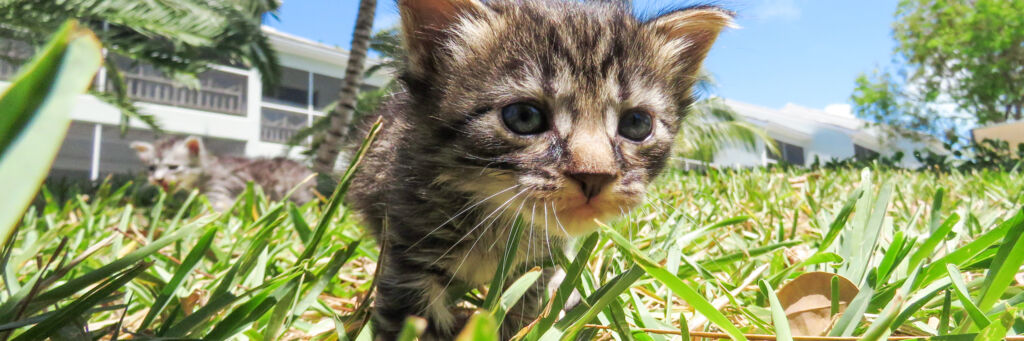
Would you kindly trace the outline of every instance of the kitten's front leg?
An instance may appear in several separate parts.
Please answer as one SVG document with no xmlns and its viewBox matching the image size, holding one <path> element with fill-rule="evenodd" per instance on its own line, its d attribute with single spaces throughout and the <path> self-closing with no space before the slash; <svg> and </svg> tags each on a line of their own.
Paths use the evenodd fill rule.
<svg viewBox="0 0 1024 341">
<path fill-rule="evenodd" d="M 376 340 L 385 341 L 395 340 L 400 332 L 407 317 L 416 316 L 425 318 L 428 322 L 428 328 L 420 340 L 452 340 L 464 322 L 452 313 L 446 289 L 451 281 L 450 277 L 438 271 L 432 271 L 412 258 L 408 252 L 388 250 L 377 283 L 373 320 Z"/>
</svg>

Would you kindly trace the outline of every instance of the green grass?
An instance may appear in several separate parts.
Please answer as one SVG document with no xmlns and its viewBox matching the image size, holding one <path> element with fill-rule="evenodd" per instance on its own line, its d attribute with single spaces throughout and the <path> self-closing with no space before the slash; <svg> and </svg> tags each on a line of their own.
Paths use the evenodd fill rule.
<svg viewBox="0 0 1024 341">
<path fill-rule="evenodd" d="M 1024 245 L 1024 177 L 1014 173 L 986 172 L 940 174 L 886 170 L 754 170 L 693 173 L 671 170 L 652 187 L 646 204 L 578 242 L 578 253 L 553 260 L 571 275 L 550 304 L 558 311 L 574 287 L 584 295 L 584 302 L 562 315 L 548 314 L 520 335 L 527 340 L 611 337 L 620 340 L 678 340 L 683 317 L 690 331 L 724 332 L 739 338 L 744 334 L 775 334 L 781 312 L 777 299 L 766 292 L 807 271 L 830 271 L 850 279 L 862 289 L 832 329 L 831 336 L 859 336 L 1020 333 L 1024 296 L 1019 277 Z M 301 206 L 266 201 L 256 188 L 242 196 L 230 214 L 214 214 L 203 196 L 159 197 L 151 207 L 135 207 L 130 184 L 120 188 L 104 186 L 94 193 L 30 208 L 12 240 L 3 248 L 0 330 L 12 339 L 36 339 L 53 332 L 68 337 L 81 333 L 143 337 L 223 339 L 367 339 L 365 324 L 378 246 L 343 205 L 314 203 Z M 474 318 L 473 335 L 484 335 L 539 275 L 535 270 L 520 278 L 501 278 L 511 288 L 501 296 L 497 286 L 469 292 L 491 318 Z"/>
</svg>

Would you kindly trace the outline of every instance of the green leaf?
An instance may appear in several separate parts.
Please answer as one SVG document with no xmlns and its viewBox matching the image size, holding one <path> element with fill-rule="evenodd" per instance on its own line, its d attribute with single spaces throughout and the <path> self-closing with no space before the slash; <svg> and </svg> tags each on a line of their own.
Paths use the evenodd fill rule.
<svg viewBox="0 0 1024 341">
<path fill-rule="evenodd" d="M 462 332 L 456 337 L 455 341 L 499 341 L 499 322 L 490 314 L 478 312 L 472 316 Z"/>
<path fill-rule="evenodd" d="M 983 311 L 990 309 L 1003 294 L 1013 281 L 1015 276 L 1024 263 L 1024 209 L 1022 209 L 1008 221 L 1004 223 L 1010 226 L 1010 230 L 1005 236 L 997 254 L 993 259 L 980 290 L 980 296 L 978 302 L 978 308 Z"/>
<path fill-rule="evenodd" d="M 307 223 L 298 209 L 294 203 L 288 203 L 289 214 L 291 218 L 296 231 L 300 238 L 303 243 L 308 243 L 312 232 L 311 231 Z"/>
<path fill-rule="evenodd" d="M 145 330 L 165 307 L 171 298 L 184 282 L 185 277 L 191 273 L 199 263 L 203 256 L 209 249 L 215 235 L 218 230 L 216 226 L 208 228 L 180 265 L 172 278 L 163 288 L 158 297 L 149 308 L 147 314 L 138 329 Z"/>
<path fill-rule="evenodd" d="M 409 316 L 406 320 L 398 336 L 397 341 L 415 341 L 425 330 L 427 326 L 427 322 L 425 319 L 413 316 Z"/>
<path fill-rule="evenodd" d="M 540 277 L 542 273 L 542 269 L 537 266 L 524 274 L 507 288 L 501 296 L 500 303 L 492 312 L 492 314 L 497 323 L 502 323 L 506 314 L 521 298 Z"/>
<path fill-rule="evenodd" d="M 557 319 L 559 314 L 563 309 L 565 304 L 583 275 L 582 274 L 586 269 L 587 263 L 596 246 L 599 239 L 598 232 L 593 232 L 583 242 L 576 256 L 571 264 L 566 270 L 566 274 L 565 278 L 556 291 L 554 297 L 548 303 L 538 320 L 526 335 L 525 340 L 534 341 L 538 340 L 550 329 Z"/>
<path fill-rule="evenodd" d="M 61 327 L 73 323 L 72 320 L 82 318 L 87 310 L 99 304 L 130 281 L 144 272 L 151 265 L 146 263 L 139 263 L 129 269 L 108 279 L 85 295 L 77 299 L 70 304 L 58 310 L 52 315 L 12 340 L 17 341 L 41 340 L 55 332 Z"/>
<path fill-rule="evenodd" d="M 503 254 L 489 287 L 488 293 L 484 301 L 482 308 L 492 312 L 496 310 L 504 286 L 505 280 L 511 270 L 514 263 L 523 230 L 526 223 L 520 218 L 516 218 L 512 228 Z"/>
<path fill-rule="evenodd" d="M 662 268 L 636 248 L 624 237 L 619 234 L 613 229 L 605 225 L 604 231 L 608 234 L 613 242 L 622 249 L 627 251 L 628 255 L 649 274 L 669 288 L 692 306 L 696 311 L 705 316 L 733 338 L 737 340 L 746 340 L 744 334 L 701 295 L 678 277 Z"/>
<path fill-rule="evenodd" d="M 830 246 L 843 230 L 850 215 L 855 207 L 857 202 L 863 194 L 863 189 L 856 189 L 850 196 L 840 211 L 833 220 L 829 227 L 828 231 L 819 245 L 819 252 L 823 252 Z"/>
<path fill-rule="evenodd" d="M 770 305 L 772 320 L 774 327 L 775 334 L 778 340 L 785 341 L 792 341 L 793 339 L 789 326 L 788 318 L 774 290 L 766 280 L 760 280 L 759 285 L 763 293 L 768 297 Z"/>
<path fill-rule="evenodd" d="M 157 252 L 164 247 L 186 236 L 190 235 L 198 228 L 206 225 L 205 219 L 196 221 L 141 248 L 115 261 L 68 281 L 64 284 L 40 295 L 33 301 L 29 311 L 33 311 L 33 307 L 38 309 L 70 296 L 99 281 L 103 280 Z"/>
<path fill-rule="evenodd" d="M 357 151 L 352 157 L 348 168 L 337 185 L 326 206 L 314 231 L 313 235 L 306 244 L 306 248 L 298 258 L 299 261 L 309 259 L 315 253 L 320 242 L 330 225 L 334 216 L 339 208 L 362 159 L 363 159 L 373 141 L 374 141 L 382 126 L 382 121 L 379 119 L 370 129 L 366 137 Z"/>
<path fill-rule="evenodd" d="M 851 336 L 861 321 L 875 292 L 874 288 L 869 285 L 862 288 L 850 303 L 845 311 L 841 314 L 839 319 L 833 327 L 828 336 Z"/>
<path fill-rule="evenodd" d="M 587 298 L 587 304 L 580 304 L 571 310 L 551 329 L 542 336 L 541 340 L 563 340 L 573 339 L 584 328 L 585 324 L 592 320 L 609 304 L 621 294 L 630 288 L 644 273 L 643 268 L 637 265 L 611 280 Z"/>
<path fill-rule="evenodd" d="M 964 283 L 962 275 L 957 267 L 952 264 L 946 264 L 949 277 L 951 280 L 953 290 L 959 300 L 970 318 L 981 328 L 988 326 L 991 322 L 975 304 L 972 300 L 966 284 Z"/>
<path fill-rule="evenodd" d="M 12 83 L 0 97 L 0 145 L 0 188 L 4 188 L 4 194 L 0 196 L 0 245 L 5 244 L 46 175 L 62 143 L 70 123 L 69 112 L 78 98 L 86 89 L 100 65 L 101 55 L 99 42 L 92 32 L 72 22 L 66 22 L 35 58 L 23 67 Z"/>
<path fill-rule="evenodd" d="M 930 233 L 928 237 L 917 249 L 913 254 L 908 263 L 908 268 L 915 268 L 922 264 L 923 260 L 933 254 L 939 243 L 945 239 L 955 225 L 960 219 L 959 215 L 954 213 L 944 221 L 941 225 L 937 225 L 935 229 Z M 937 219 L 935 215 L 933 215 L 933 219 Z"/>
</svg>

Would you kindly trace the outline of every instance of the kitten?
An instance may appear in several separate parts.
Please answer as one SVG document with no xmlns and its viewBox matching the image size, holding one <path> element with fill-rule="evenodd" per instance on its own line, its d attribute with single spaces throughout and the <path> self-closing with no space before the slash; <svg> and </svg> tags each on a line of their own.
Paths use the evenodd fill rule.
<svg viewBox="0 0 1024 341">
<path fill-rule="evenodd" d="M 594 230 L 594 220 L 612 218 L 642 202 L 647 184 L 663 169 L 686 108 L 693 102 L 691 91 L 697 70 L 720 31 L 731 23 L 731 13 L 715 7 L 703 6 L 675 10 L 649 20 L 636 20 L 628 7 L 612 3 L 545 0 L 398 0 L 409 58 L 399 77 L 403 89 L 383 108 L 384 128 L 353 183 L 347 200 L 376 232 L 382 251 L 373 323 L 379 339 L 393 340 L 410 314 L 427 318 L 426 339 L 452 339 L 465 321 L 466 314 L 455 308 L 457 289 L 483 286 L 492 278 L 516 216 L 527 222 L 514 268 L 529 268 L 558 251 L 568 240 Z M 508 338 L 536 317 L 546 291 L 542 280 L 510 312 L 502 327 L 502 338 Z"/>
<path fill-rule="evenodd" d="M 207 151 L 201 139 L 192 135 L 183 139 L 171 137 L 159 140 L 155 145 L 146 142 L 136 141 L 131 143 L 139 158 L 148 168 L 148 180 L 151 184 L 163 187 L 168 192 L 179 189 L 190 190 L 196 188 L 206 195 L 217 211 L 225 211 L 233 205 L 236 196 L 245 190 L 249 181 L 259 185 L 272 200 L 280 200 L 295 187 L 299 186 L 289 199 L 299 204 L 313 200 L 313 182 L 308 178 L 313 174 L 308 168 L 297 162 L 284 158 L 262 159 L 253 159 L 231 156 L 217 156 Z"/>
</svg>

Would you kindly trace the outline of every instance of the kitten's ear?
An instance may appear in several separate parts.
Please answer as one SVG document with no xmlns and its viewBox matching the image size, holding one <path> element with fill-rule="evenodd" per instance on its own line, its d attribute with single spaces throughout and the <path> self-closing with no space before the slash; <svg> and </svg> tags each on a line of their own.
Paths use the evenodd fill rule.
<svg viewBox="0 0 1024 341">
<path fill-rule="evenodd" d="M 153 159 L 154 153 L 154 148 L 152 144 L 146 142 L 138 141 L 134 141 L 130 143 L 130 147 L 135 150 L 139 158 L 144 162 L 148 162 Z"/>
<path fill-rule="evenodd" d="M 490 10 L 479 0 L 399 0 L 398 5 L 402 21 L 403 35 L 408 53 L 411 71 L 419 74 L 430 71 L 434 66 L 434 58 L 443 43 L 447 39 L 451 29 L 461 18 L 482 15 Z"/>
<path fill-rule="evenodd" d="M 195 157 L 200 156 L 204 148 L 201 138 L 194 136 L 188 136 L 184 141 L 185 146 L 189 152 L 190 156 Z"/>
<path fill-rule="evenodd" d="M 685 72 L 696 72 L 705 57 L 721 31 L 727 27 L 736 27 L 733 22 L 733 13 L 729 11 L 713 6 L 700 6 L 667 13 L 644 24 L 656 34 L 668 39 L 665 53 L 685 63 Z"/>
</svg>

